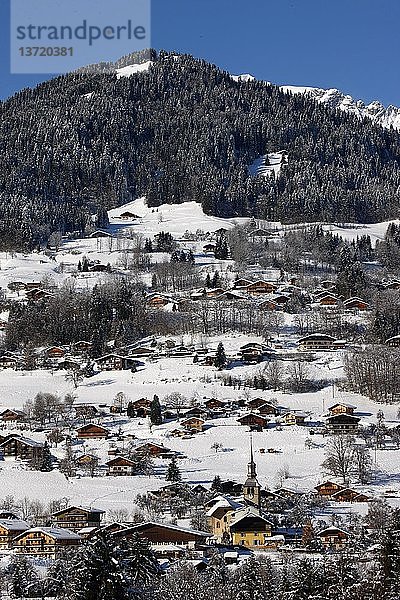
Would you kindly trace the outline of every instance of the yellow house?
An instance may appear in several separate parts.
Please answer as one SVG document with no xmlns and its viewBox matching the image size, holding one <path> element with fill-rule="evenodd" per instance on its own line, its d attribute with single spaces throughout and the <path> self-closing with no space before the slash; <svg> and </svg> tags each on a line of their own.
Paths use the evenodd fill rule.
<svg viewBox="0 0 400 600">
<path fill-rule="evenodd" d="M 235 511 L 243 506 L 230 498 L 222 495 L 216 497 L 206 514 L 209 529 L 213 534 L 217 543 L 222 543 L 225 539 L 230 537 L 230 528 L 231 518 Z"/>
<path fill-rule="evenodd" d="M 242 545 L 249 548 L 258 549 L 262 549 L 269 546 L 269 539 L 272 533 L 272 524 L 265 518 L 261 515 L 258 509 L 252 506 L 248 506 L 238 510 L 232 515 L 230 525 L 230 532 L 233 545 Z"/>
<path fill-rule="evenodd" d="M 81 537 L 77 534 L 69 530 L 55 527 L 48 527 L 38 528 L 40 527 L 27 530 L 14 539 L 13 544 L 16 554 L 22 554 L 35 557 L 41 557 L 55 559 L 64 548 L 79 545 L 81 541 Z"/>
</svg>

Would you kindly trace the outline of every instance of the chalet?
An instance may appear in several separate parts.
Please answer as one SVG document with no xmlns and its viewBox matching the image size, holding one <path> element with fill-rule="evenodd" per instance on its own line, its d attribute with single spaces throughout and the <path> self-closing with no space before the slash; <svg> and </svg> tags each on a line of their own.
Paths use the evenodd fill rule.
<svg viewBox="0 0 400 600">
<path fill-rule="evenodd" d="M 16 370 L 17 369 L 21 366 L 22 362 L 19 358 L 8 355 L 4 355 L 0 357 L 0 369 L 12 369 Z"/>
<path fill-rule="evenodd" d="M 193 290 L 192 290 L 190 294 L 190 297 L 193 301 L 201 299 L 205 297 L 206 295 L 206 288 L 197 288 Z"/>
<path fill-rule="evenodd" d="M 27 530 L 14 538 L 13 545 L 16 554 L 21 554 L 33 557 L 56 559 L 66 548 L 75 547 L 80 544 L 81 540 L 79 535 L 67 529 L 63 529 L 54 527 L 38 527 Z"/>
<path fill-rule="evenodd" d="M 240 289 L 244 291 L 250 295 L 257 296 L 264 294 L 269 294 L 275 292 L 277 288 L 277 285 L 273 283 L 261 280 L 251 283 L 248 285 L 241 287 L 236 286 L 236 289 Z"/>
<path fill-rule="evenodd" d="M 14 409 L 6 409 L 0 413 L 0 417 L 2 421 L 9 422 L 20 422 L 25 420 L 26 419 L 26 415 L 23 411 Z"/>
<path fill-rule="evenodd" d="M 227 401 L 225 400 L 215 398 L 211 398 L 204 401 L 204 403 L 205 407 L 210 410 L 222 409 L 226 408 L 227 404 Z"/>
<path fill-rule="evenodd" d="M 139 524 L 123 530 L 115 532 L 113 535 L 114 538 L 128 538 L 137 534 L 141 537 L 148 539 L 152 545 L 158 546 L 168 544 L 179 545 L 191 547 L 206 543 L 211 536 L 211 534 L 207 532 L 184 528 L 177 525 L 168 524 L 149 521 L 149 522 Z"/>
<path fill-rule="evenodd" d="M 396 335 L 396 336 L 391 337 L 386 340 L 385 343 L 386 344 L 391 347 L 399 347 L 400 345 L 400 335 Z"/>
<path fill-rule="evenodd" d="M 89 268 L 89 272 L 111 272 L 111 266 L 112 265 L 108 264 L 97 263 L 92 265 Z"/>
<path fill-rule="evenodd" d="M 208 528 L 212 531 L 214 538 L 217 543 L 222 543 L 225 539 L 229 539 L 231 518 L 235 511 L 243 507 L 243 505 L 235 501 L 228 496 L 221 495 L 216 498 L 214 503 L 206 512 Z"/>
<path fill-rule="evenodd" d="M 352 434 L 357 432 L 359 426 L 360 418 L 349 414 L 341 413 L 343 414 L 338 414 L 327 417 L 326 422 L 326 427 L 329 433 L 334 434 Z"/>
<path fill-rule="evenodd" d="M 136 369 L 138 363 L 133 358 L 126 356 L 121 356 L 117 354 L 109 354 L 102 357 L 96 359 L 96 362 L 101 369 L 106 371 L 115 370 L 121 370 Z"/>
<path fill-rule="evenodd" d="M 140 398 L 140 399 L 133 401 L 130 403 L 131 407 L 135 412 L 136 417 L 144 418 L 150 414 L 150 410 L 152 402 L 150 399 L 144 398 Z"/>
<path fill-rule="evenodd" d="M 247 407 L 252 410 L 254 409 L 258 409 L 265 404 L 266 404 L 266 399 L 258 397 L 256 398 L 250 399 L 247 403 Z"/>
<path fill-rule="evenodd" d="M 328 550 L 342 550 L 346 545 L 349 537 L 347 533 L 341 529 L 332 526 L 320 531 L 317 535 L 321 541 L 324 547 Z"/>
<path fill-rule="evenodd" d="M 213 252 L 215 251 L 216 245 L 212 243 L 208 243 L 203 246 L 203 252 L 207 253 L 208 252 Z"/>
<path fill-rule="evenodd" d="M 253 363 L 260 362 L 263 358 L 268 349 L 265 345 L 257 343 L 247 343 L 240 348 L 240 353 L 241 359 L 245 362 L 249 363 Z"/>
<path fill-rule="evenodd" d="M 366 495 L 359 492 L 350 488 L 345 488 L 332 494 L 331 499 L 338 502 L 368 502 L 372 499 Z"/>
<path fill-rule="evenodd" d="M 145 346 L 141 346 L 139 347 L 133 348 L 129 350 L 129 355 L 130 357 L 139 358 L 148 358 L 154 355 L 155 350 L 153 348 L 143 347 Z"/>
<path fill-rule="evenodd" d="M 206 292 L 206 297 L 209 298 L 215 298 L 221 296 L 221 294 L 223 294 L 225 290 L 223 288 L 218 287 L 216 288 L 207 289 Z"/>
<path fill-rule="evenodd" d="M 238 279 L 234 282 L 233 287 L 234 288 L 244 288 L 251 284 L 252 283 L 250 280 L 246 279 Z"/>
<path fill-rule="evenodd" d="M 337 306 L 339 302 L 338 298 L 332 294 L 326 294 L 320 297 L 319 297 L 317 301 L 320 306 Z"/>
<path fill-rule="evenodd" d="M 78 360 L 70 358 L 64 358 L 60 360 L 58 360 L 56 365 L 58 369 L 63 370 L 80 370 L 81 366 L 82 366 L 80 362 Z"/>
<path fill-rule="evenodd" d="M 204 428 L 205 421 L 202 419 L 198 417 L 191 417 L 187 419 L 186 419 L 181 422 L 181 424 L 185 429 L 187 431 L 193 433 L 198 433 L 203 432 Z"/>
<path fill-rule="evenodd" d="M 0 520 L 18 520 L 19 518 L 16 513 L 13 512 L 8 510 L 0 510 Z"/>
<path fill-rule="evenodd" d="M 343 302 L 343 305 L 345 310 L 359 311 L 364 311 L 368 310 L 369 306 L 369 304 L 363 300 L 357 297 L 351 297 Z"/>
<path fill-rule="evenodd" d="M 316 489 L 318 495 L 325 497 L 329 497 L 338 492 L 339 491 L 344 489 L 344 487 L 334 482 L 330 481 L 326 481 L 316 486 L 315 487 L 315 491 Z"/>
<path fill-rule="evenodd" d="M 243 490 L 243 484 L 235 481 L 233 480 L 223 480 L 221 483 L 221 492 L 224 494 L 231 494 L 235 496 L 237 496 L 241 494 Z"/>
<path fill-rule="evenodd" d="M 229 529 L 233 545 L 242 545 L 254 549 L 263 549 L 268 541 L 272 534 L 272 523 L 262 516 L 258 510 L 252 506 L 248 506 L 238 510 L 232 515 Z"/>
<path fill-rule="evenodd" d="M 306 419 L 308 415 L 304 412 L 300 411 L 288 411 L 283 414 L 281 418 L 283 423 L 283 424 L 290 425 L 304 425 Z"/>
<path fill-rule="evenodd" d="M 91 238 L 112 238 L 112 235 L 109 233 L 103 230 L 99 230 L 101 229 L 95 231 L 88 236 Z"/>
<path fill-rule="evenodd" d="M 11 548 L 14 538 L 29 529 L 30 525 L 24 521 L 19 519 L 0 519 L 0 550 L 6 550 Z"/>
<path fill-rule="evenodd" d="M 106 512 L 102 510 L 94 508 L 88 508 L 80 506 L 71 506 L 61 510 L 60 510 L 52 514 L 53 523 L 56 527 L 76 531 L 85 527 L 100 527 L 102 515 Z"/>
<path fill-rule="evenodd" d="M 45 348 L 44 354 L 47 359 L 59 359 L 64 357 L 65 355 L 65 349 L 61 347 L 57 346 L 52 346 L 46 349 Z"/>
<path fill-rule="evenodd" d="M 45 290 L 41 289 L 38 289 L 34 288 L 36 289 L 31 289 L 26 291 L 26 296 L 29 300 L 36 301 L 41 300 L 47 298 L 51 298 L 55 296 L 51 293 Z"/>
<path fill-rule="evenodd" d="M 269 419 L 266 418 L 258 414 L 253 413 L 249 413 L 236 420 L 242 425 L 249 426 L 251 430 L 256 430 L 260 431 L 268 426 Z"/>
<path fill-rule="evenodd" d="M 89 423 L 80 427 L 76 430 L 78 439 L 103 439 L 108 437 L 110 433 L 109 429 L 105 427 L 93 423 Z"/>
<path fill-rule="evenodd" d="M 90 464 L 95 463 L 97 464 L 99 459 L 96 455 L 88 453 L 86 453 L 79 456 L 74 459 L 76 465 L 79 466 L 83 466 L 81 467 L 92 465 Z"/>
<path fill-rule="evenodd" d="M 31 281 L 25 283 L 25 288 L 26 290 L 41 289 L 42 287 L 42 282 L 38 281 Z"/>
<path fill-rule="evenodd" d="M 182 345 L 174 347 L 167 352 L 168 357 L 172 358 L 176 358 L 192 356 L 193 352 L 188 348 L 185 346 Z"/>
<path fill-rule="evenodd" d="M 146 442 L 135 447 L 135 452 L 137 453 L 148 454 L 153 457 L 158 458 L 170 458 L 175 455 L 175 452 L 159 444 L 152 442 Z"/>
<path fill-rule="evenodd" d="M 298 498 L 301 494 L 301 492 L 296 491 L 292 489 L 282 487 L 275 490 L 274 489 L 274 493 L 277 497 L 289 499 L 293 499 Z"/>
<path fill-rule="evenodd" d="M 148 296 L 146 300 L 146 304 L 150 307 L 155 308 L 161 308 L 165 306 L 174 302 L 172 298 L 158 293 L 153 293 Z"/>
<path fill-rule="evenodd" d="M 270 298 L 268 299 L 262 300 L 258 305 L 259 309 L 272 311 L 281 309 L 282 305 L 278 304 L 277 302 Z"/>
<path fill-rule="evenodd" d="M 141 218 L 137 215 L 129 211 L 125 211 L 119 215 L 119 218 L 123 220 L 131 220 Z"/>
<path fill-rule="evenodd" d="M 0 444 L 0 452 L 4 458 L 10 458 L 33 461 L 38 461 L 41 459 L 43 452 L 43 444 L 34 440 L 16 435 L 12 435 L 5 438 L 7 439 Z"/>
<path fill-rule="evenodd" d="M 298 344 L 299 350 L 306 351 L 331 351 L 334 347 L 333 345 L 336 339 L 330 335 L 318 333 L 314 333 L 304 337 L 298 340 Z"/>
<path fill-rule="evenodd" d="M 336 285 L 334 281 L 330 280 L 324 280 L 320 282 L 321 287 L 325 290 L 331 290 L 336 288 Z"/>
<path fill-rule="evenodd" d="M 92 343 L 87 341 L 81 340 L 72 345 L 73 352 L 75 353 L 82 354 L 86 355 L 85 354 L 89 353 L 92 347 Z"/>
<path fill-rule="evenodd" d="M 279 411 L 277 407 L 272 404 L 268 403 L 263 403 L 258 409 L 260 415 L 264 416 L 268 415 L 277 416 L 279 415 Z"/>
<path fill-rule="evenodd" d="M 242 301 L 246 300 L 245 296 L 242 294 L 233 290 L 227 290 L 229 291 L 225 291 L 219 295 L 216 296 L 216 300 L 221 301 Z"/>
<path fill-rule="evenodd" d="M 348 414 L 353 415 L 354 411 L 356 407 L 353 405 L 342 402 L 338 402 L 328 408 L 329 412 L 333 415 L 340 414 Z"/>
</svg>

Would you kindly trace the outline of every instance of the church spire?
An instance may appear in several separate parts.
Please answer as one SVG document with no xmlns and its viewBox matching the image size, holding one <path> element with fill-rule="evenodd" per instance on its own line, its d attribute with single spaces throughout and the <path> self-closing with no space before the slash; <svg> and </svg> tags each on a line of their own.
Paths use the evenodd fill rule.
<svg viewBox="0 0 400 600">
<path fill-rule="evenodd" d="M 243 487 L 243 491 L 244 499 L 246 503 L 256 507 L 259 511 L 261 506 L 261 487 L 257 479 L 256 464 L 253 455 L 253 450 L 252 437 L 250 434 L 250 462 L 248 463 L 247 478 L 245 482 Z"/>
<path fill-rule="evenodd" d="M 250 461 L 248 464 L 248 479 L 252 479 L 256 480 L 257 475 L 256 470 L 256 465 L 254 461 L 253 454 L 253 452 L 252 435 L 250 433 Z"/>
</svg>

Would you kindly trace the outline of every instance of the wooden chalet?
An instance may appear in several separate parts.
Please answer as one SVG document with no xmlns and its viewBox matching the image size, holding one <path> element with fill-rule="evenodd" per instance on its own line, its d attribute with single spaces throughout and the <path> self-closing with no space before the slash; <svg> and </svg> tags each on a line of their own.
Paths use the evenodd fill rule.
<svg viewBox="0 0 400 600">
<path fill-rule="evenodd" d="M 0 417 L 2 421 L 9 422 L 21 422 L 25 420 L 26 419 L 26 415 L 23 411 L 14 409 L 6 409 L 0 413 Z"/>
<path fill-rule="evenodd" d="M 315 490 L 316 490 L 318 495 L 325 497 L 329 497 L 341 490 L 345 489 L 344 488 L 343 486 L 329 480 L 315 486 Z"/>
<path fill-rule="evenodd" d="M 182 421 L 181 420 L 181 424 L 185 429 L 187 431 L 193 433 L 198 433 L 203 432 L 204 428 L 205 421 L 202 419 L 198 417 L 191 417 Z"/>
<path fill-rule="evenodd" d="M 353 297 L 348 299 L 343 302 L 343 306 L 345 310 L 360 311 L 365 311 L 369 309 L 369 304 L 365 301 L 357 297 Z"/>
<path fill-rule="evenodd" d="M 236 280 L 233 285 L 233 288 L 244 288 L 251 284 L 252 283 L 250 280 L 241 278 Z"/>
<path fill-rule="evenodd" d="M 367 502 L 372 501 L 370 497 L 364 494 L 350 488 L 345 488 L 332 494 L 331 499 L 338 502 Z"/>
<path fill-rule="evenodd" d="M 203 252 L 207 253 L 210 252 L 215 252 L 216 245 L 213 243 L 208 243 L 203 246 Z"/>
<path fill-rule="evenodd" d="M 104 356 L 96 359 L 96 362 L 101 369 L 106 371 L 115 370 L 122 370 L 135 369 L 138 363 L 134 358 L 127 356 L 123 356 L 113 353 Z"/>
<path fill-rule="evenodd" d="M 238 510 L 232 515 L 229 529 L 233 545 L 241 545 L 249 548 L 262 550 L 265 546 L 272 534 L 272 523 L 262 516 L 256 508 L 251 506 L 246 507 Z"/>
<path fill-rule="evenodd" d="M 250 295 L 257 296 L 265 294 L 269 294 L 275 292 L 277 289 L 277 285 L 271 282 L 263 281 L 264 280 L 259 280 L 242 287 L 238 286 L 235 286 L 236 288 L 244 291 Z"/>
<path fill-rule="evenodd" d="M 13 539 L 30 528 L 30 525 L 24 521 L 19 519 L 0 519 L 0 550 L 6 550 L 12 548 Z"/>
<path fill-rule="evenodd" d="M 26 298 L 30 300 L 35 301 L 41 300 L 47 298 L 51 298 L 55 296 L 51 293 L 45 290 L 41 289 L 30 289 L 26 291 Z"/>
<path fill-rule="evenodd" d="M 148 296 L 146 300 L 146 304 L 150 307 L 155 308 L 161 308 L 165 306 L 174 302 L 172 298 L 164 295 L 163 294 L 153 293 Z"/>
<path fill-rule="evenodd" d="M 88 453 L 86 453 L 74 458 L 74 461 L 77 466 L 79 466 L 83 467 L 88 466 L 94 463 L 97 464 L 99 459 L 96 455 Z"/>
<path fill-rule="evenodd" d="M 265 403 L 260 406 L 259 405 L 258 411 L 260 415 L 265 416 L 277 416 L 279 415 L 279 411 L 275 405 L 269 403 Z"/>
<path fill-rule="evenodd" d="M 92 423 L 87 424 L 80 427 L 76 430 L 78 439 L 103 439 L 108 437 L 110 433 L 109 429 L 100 425 Z"/>
<path fill-rule="evenodd" d="M 0 369 L 12 369 L 16 370 L 22 366 L 22 360 L 16 357 L 7 354 L 0 357 Z"/>
<path fill-rule="evenodd" d="M 267 400 L 265 398 L 257 397 L 258 398 L 253 398 L 247 401 L 247 407 L 251 410 L 258 409 L 262 406 L 267 403 Z"/>
<path fill-rule="evenodd" d="M 134 213 L 133 213 L 130 211 L 125 211 L 119 215 L 119 218 L 122 220 L 132 220 L 140 218 L 139 216 Z"/>
<path fill-rule="evenodd" d="M 343 530 L 332 526 L 320 531 L 317 535 L 321 541 L 325 549 L 335 551 L 344 549 L 347 543 L 349 535 Z"/>
<path fill-rule="evenodd" d="M 145 346 L 141 346 L 139 347 L 133 348 L 129 350 L 129 356 L 135 358 L 148 358 L 154 355 L 155 350 L 153 348 L 143 347 Z"/>
<path fill-rule="evenodd" d="M 247 363 L 256 363 L 262 361 L 263 357 L 270 349 L 266 346 L 262 344 L 256 343 L 247 343 L 240 348 L 240 356 L 243 361 Z"/>
<path fill-rule="evenodd" d="M 206 289 L 206 297 L 209 298 L 215 298 L 221 296 L 225 291 L 223 288 L 219 287 L 216 288 Z"/>
<path fill-rule="evenodd" d="M 109 233 L 103 230 L 98 229 L 89 235 L 90 238 L 109 238 L 113 237 L 112 234 Z"/>
<path fill-rule="evenodd" d="M 306 336 L 298 340 L 298 344 L 299 350 L 308 351 L 330 351 L 335 349 L 334 342 L 338 341 L 333 337 L 327 334 L 315 333 Z"/>
<path fill-rule="evenodd" d="M 352 434 L 357 432 L 359 425 L 361 419 L 350 414 L 343 414 L 338 414 L 327 417 L 326 422 L 326 427 L 329 433 L 336 434 Z"/>
<path fill-rule="evenodd" d="M 131 402 L 131 405 L 135 412 L 136 417 L 144 418 L 150 414 L 150 410 L 152 401 L 149 399 L 145 398 L 141 398 L 139 399 Z"/>
<path fill-rule="evenodd" d="M 204 401 L 204 403 L 205 407 L 210 410 L 222 409 L 226 408 L 227 404 L 227 401 L 225 400 L 215 398 L 211 398 Z"/>
<path fill-rule="evenodd" d="M 153 457 L 158 458 L 170 458 L 176 454 L 175 452 L 169 449 L 162 445 L 152 442 L 146 442 L 135 447 L 135 452 L 138 453 L 148 454 Z"/>
<path fill-rule="evenodd" d="M 236 291 L 232 290 L 227 290 L 216 296 L 216 300 L 221 301 L 242 301 L 246 300 L 245 296 L 242 294 Z"/>
<path fill-rule="evenodd" d="M 106 512 L 100 509 L 78 506 L 71 506 L 58 511 L 52 514 L 53 523 L 56 527 L 70 530 L 77 531 L 85 527 L 100 527 L 102 515 Z"/>
<path fill-rule="evenodd" d="M 348 414 L 353 415 L 354 411 L 356 408 L 356 406 L 342 402 L 338 402 L 328 408 L 329 412 L 333 415 L 340 414 Z"/>
<path fill-rule="evenodd" d="M 155 522 L 151 522 L 142 523 L 129 528 L 114 533 L 113 537 L 118 538 L 127 538 L 137 534 L 142 537 L 148 539 L 152 545 L 157 545 L 172 544 L 193 547 L 199 545 L 205 544 L 212 535 L 207 532 L 184 528 L 176 525 Z"/>
<path fill-rule="evenodd" d="M 253 430 L 257 430 L 261 431 L 263 429 L 268 427 L 269 419 L 258 414 L 253 413 L 249 413 L 237 419 L 237 420 L 241 425 L 248 426 Z"/>
<path fill-rule="evenodd" d="M 85 355 L 91 351 L 92 347 L 92 343 L 88 341 L 82 340 L 80 340 L 72 345 L 72 349 L 74 353 L 82 354 Z"/>
<path fill-rule="evenodd" d="M 33 557 L 55 559 L 67 548 L 78 546 L 81 542 L 81 537 L 72 531 L 55 527 L 38 527 L 27 530 L 13 539 L 13 549 L 17 555 L 25 555 Z"/>
<path fill-rule="evenodd" d="M 106 461 L 107 471 L 107 475 L 112 476 L 131 476 L 135 475 L 136 471 L 136 463 L 128 458 L 121 456 L 116 456 L 116 457 L 107 462 Z"/>
<path fill-rule="evenodd" d="M 338 305 L 340 301 L 339 300 L 335 295 L 331 294 L 324 294 L 324 295 L 320 297 L 317 299 L 317 303 L 321 306 L 336 306 Z"/>
<path fill-rule="evenodd" d="M 268 298 L 259 302 L 258 307 L 259 309 L 273 311 L 282 309 L 282 305 L 278 303 L 271 298 Z"/>
<path fill-rule="evenodd" d="M 45 358 L 50 359 L 59 359 L 64 357 L 66 352 L 65 353 L 65 349 L 59 346 L 52 346 L 50 347 L 45 349 L 44 352 Z"/>
<path fill-rule="evenodd" d="M 0 452 L 5 459 L 10 458 L 32 461 L 39 461 L 43 454 L 43 444 L 39 442 L 17 435 L 12 435 L 5 438 L 7 439 L 0 444 Z"/>
</svg>

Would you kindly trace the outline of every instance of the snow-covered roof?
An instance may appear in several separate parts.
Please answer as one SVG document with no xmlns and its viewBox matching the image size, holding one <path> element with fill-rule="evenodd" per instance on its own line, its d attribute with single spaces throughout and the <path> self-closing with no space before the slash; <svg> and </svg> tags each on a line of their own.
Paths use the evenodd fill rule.
<svg viewBox="0 0 400 600">
<path fill-rule="evenodd" d="M 25 535 L 28 533 L 33 533 L 35 532 L 42 533 L 51 537 L 56 540 L 69 539 L 79 540 L 81 539 L 79 535 L 69 530 L 61 528 L 53 527 L 35 527 L 37 528 L 32 528 L 20 535 Z"/>
<path fill-rule="evenodd" d="M 2 527 L 6 529 L 6 530 L 15 531 L 21 531 L 25 529 L 29 529 L 31 527 L 30 526 L 26 521 L 18 519 L 0 519 L 0 527 Z"/>
</svg>

